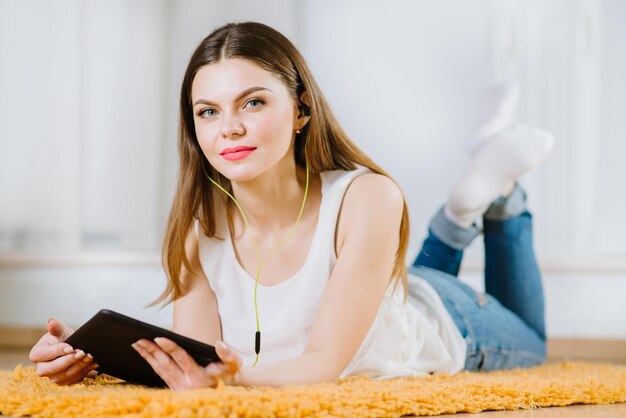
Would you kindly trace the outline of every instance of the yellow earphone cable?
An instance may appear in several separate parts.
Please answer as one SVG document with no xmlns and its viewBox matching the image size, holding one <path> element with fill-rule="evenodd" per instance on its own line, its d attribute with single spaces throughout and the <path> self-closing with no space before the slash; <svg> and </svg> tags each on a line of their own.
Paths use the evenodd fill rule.
<svg viewBox="0 0 626 418">
<path fill-rule="evenodd" d="M 252 234 L 250 235 L 257 257 L 257 270 L 254 291 L 254 301 L 256 321 L 257 331 L 255 335 L 255 349 L 256 357 L 253 366 L 256 366 L 259 358 L 260 346 L 260 324 L 258 311 L 257 294 L 257 290 L 262 269 L 276 251 L 286 244 L 300 221 L 303 213 L 308 193 L 309 185 L 309 171 L 308 160 L 306 157 L 306 148 L 305 150 L 306 180 L 303 201 L 296 221 L 290 229 L 282 242 L 270 252 L 262 263 L 259 248 Z M 207 174 L 203 163 L 202 165 L 205 175 L 212 183 L 226 194 L 235 204 L 242 216 L 246 229 L 250 229 L 247 219 L 243 210 L 232 194 L 231 194 Z"/>
</svg>

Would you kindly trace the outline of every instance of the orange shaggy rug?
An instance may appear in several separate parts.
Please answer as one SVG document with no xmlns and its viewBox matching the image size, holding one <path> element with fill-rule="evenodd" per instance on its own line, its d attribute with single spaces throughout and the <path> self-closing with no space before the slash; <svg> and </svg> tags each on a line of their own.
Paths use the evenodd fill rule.
<svg viewBox="0 0 626 418">
<path fill-rule="evenodd" d="M 252 388 L 221 386 L 215 389 L 201 389 L 183 392 L 174 392 L 167 389 L 151 389 L 101 377 L 68 387 L 60 387 L 36 376 L 32 367 L 18 367 L 13 371 L 0 371 L 0 414 L 20 416 L 47 417 L 85 417 L 108 416 L 145 417 L 159 416 L 170 417 L 271 417 L 347 416 L 352 417 L 398 417 L 404 415 L 437 415 L 447 413 L 524 409 L 575 404 L 615 403 L 626 401 L 626 366 L 584 363 L 563 363 L 518 370 L 475 373 L 463 372 L 451 376 L 441 375 L 419 378 L 401 378 L 377 381 L 364 378 L 348 378 L 336 384 L 321 384 L 271 388 L 262 387 Z"/>
</svg>

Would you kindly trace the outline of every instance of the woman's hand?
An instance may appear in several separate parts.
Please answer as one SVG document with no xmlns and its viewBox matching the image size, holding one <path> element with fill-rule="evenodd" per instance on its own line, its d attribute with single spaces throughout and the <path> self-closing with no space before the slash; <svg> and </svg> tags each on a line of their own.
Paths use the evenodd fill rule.
<svg viewBox="0 0 626 418">
<path fill-rule="evenodd" d="M 69 385 L 79 382 L 88 376 L 92 378 L 96 374 L 95 370 L 98 366 L 93 360 L 92 356 L 83 352 L 82 350 L 75 350 L 69 344 L 62 342 L 74 332 L 72 328 L 61 322 L 54 319 L 49 319 L 47 325 L 48 333 L 45 334 L 32 349 L 29 355 L 30 360 L 36 365 L 36 371 L 39 376 L 44 377 L 48 377 L 51 381 L 60 385 Z"/>
<path fill-rule="evenodd" d="M 131 346 L 144 358 L 171 389 L 178 390 L 207 387 L 216 387 L 219 378 L 226 384 L 232 384 L 243 362 L 242 358 L 233 350 L 220 341 L 216 345 L 216 351 L 222 362 L 212 362 L 205 367 L 198 365 L 192 357 L 182 348 L 172 341 L 166 338 L 156 338 L 154 342 L 144 339 L 138 341 Z"/>
</svg>

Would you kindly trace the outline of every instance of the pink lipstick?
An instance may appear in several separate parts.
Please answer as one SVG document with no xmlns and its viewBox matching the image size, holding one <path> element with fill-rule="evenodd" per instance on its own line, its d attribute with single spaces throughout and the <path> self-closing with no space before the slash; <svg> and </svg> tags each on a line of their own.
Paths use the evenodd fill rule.
<svg viewBox="0 0 626 418">
<path fill-rule="evenodd" d="M 238 147 L 228 148 L 224 149 L 220 154 L 223 158 L 230 161 L 239 160 L 244 158 L 251 154 L 257 147 L 241 146 L 236 146 Z"/>
</svg>

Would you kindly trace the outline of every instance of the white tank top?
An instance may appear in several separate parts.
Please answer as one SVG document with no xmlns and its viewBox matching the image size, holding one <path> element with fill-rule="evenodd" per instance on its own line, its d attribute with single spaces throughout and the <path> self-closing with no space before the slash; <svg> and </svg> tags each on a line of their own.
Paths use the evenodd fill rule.
<svg viewBox="0 0 626 418">
<path fill-rule="evenodd" d="M 361 346 L 340 377 L 362 375 L 377 378 L 424 375 L 431 372 L 454 373 L 464 367 L 466 344 L 436 292 L 424 279 L 413 277 L 410 285 L 418 287 L 423 300 L 411 303 L 403 303 L 403 285 L 390 285 L 372 325 Z M 259 284 L 257 294 L 260 326 L 262 337 L 258 364 L 268 364 L 297 357 L 303 354 L 323 294 L 337 259 L 334 250 L 337 219 L 344 194 L 352 180 L 368 170 L 361 167 L 353 171 L 328 171 L 321 173 L 322 197 L 317 227 L 306 260 L 298 272 L 288 279 L 276 285 L 266 286 Z M 255 278 L 243 269 L 236 258 L 227 224 L 222 213 L 217 214 L 218 228 L 214 239 L 199 233 L 199 224 L 196 220 L 201 265 L 216 296 L 224 341 L 242 356 L 244 365 L 252 365 L 254 361 L 256 323 L 254 307 L 254 293 Z"/>
</svg>

